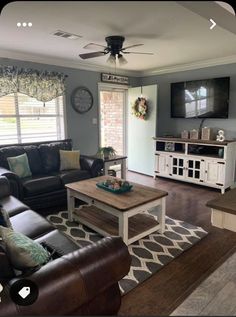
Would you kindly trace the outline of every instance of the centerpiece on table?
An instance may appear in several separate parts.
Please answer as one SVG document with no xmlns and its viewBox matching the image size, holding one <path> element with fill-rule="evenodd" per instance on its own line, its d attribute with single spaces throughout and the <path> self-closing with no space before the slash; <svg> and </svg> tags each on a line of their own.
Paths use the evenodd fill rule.
<svg viewBox="0 0 236 317">
<path fill-rule="evenodd" d="M 131 184 L 127 181 L 125 181 L 114 178 L 115 179 L 108 179 L 102 182 L 97 183 L 96 186 L 105 190 L 116 194 L 123 193 L 130 191 L 132 189 L 133 185 L 129 185 Z"/>
</svg>

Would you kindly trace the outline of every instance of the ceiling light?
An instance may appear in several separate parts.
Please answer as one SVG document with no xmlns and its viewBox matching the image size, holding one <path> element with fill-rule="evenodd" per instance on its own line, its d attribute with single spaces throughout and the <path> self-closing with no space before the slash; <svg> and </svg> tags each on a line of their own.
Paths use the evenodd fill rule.
<svg viewBox="0 0 236 317">
<path fill-rule="evenodd" d="M 112 54 L 111 53 L 108 59 L 107 58 L 107 63 L 111 64 L 112 65 L 116 64 L 116 56 Z"/>
<path fill-rule="evenodd" d="M 127 64 L 127 61 L 122 54 L 118 54 L 118 60 L 120 65 L 124 65 Z"/>
</svg>

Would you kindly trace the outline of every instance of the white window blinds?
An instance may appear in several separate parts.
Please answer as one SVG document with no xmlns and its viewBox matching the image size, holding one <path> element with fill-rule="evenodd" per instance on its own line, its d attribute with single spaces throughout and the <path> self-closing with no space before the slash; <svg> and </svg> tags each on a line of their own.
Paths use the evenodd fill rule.
<svg viewBox="0 0 236 317">
<path fill-rule="evenodd" d="M 24 143 L 41 141 L 54 140 L 59 140 L 65 138 L 64 117 L 64 100 L 63 96 L 58 97 L 48 102 L 44 103 L 26 95 L 18 93 L 15 93 L 0 97 L 0 144 Z"/>
</svg>

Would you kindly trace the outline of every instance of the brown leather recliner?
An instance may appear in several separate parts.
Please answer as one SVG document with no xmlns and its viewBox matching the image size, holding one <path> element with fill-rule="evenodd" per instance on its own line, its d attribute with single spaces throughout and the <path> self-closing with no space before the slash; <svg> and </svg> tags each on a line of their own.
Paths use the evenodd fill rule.
<svg viewBox="0 0 236 317">
<path fill-rule="evenodd" d="M 56 259 L 52 260 L 35 272 L 26 277 L 35 282 L 39 289 L 39 296 L 36 302 L 29 306 L 17 306 L 10 298 L 9 291 L 11 284 L 20 277 L 16 277 L 0 281 L 4 288 L 1 294 L 0 316 L 30 315 L 113 315 L 117 313 L 119 309 L 121 301 L 121 296 L 118 283 L 128 272 L 131 264 L 131 258 L 127 248 L 121 238 L 117 237 L 107 237 L 92 245 L 78 249 L 77 245 L 61 232 L 56 229 L 44 218 L 30 209 L 13 196 L 9 195 L 10 191 L 8 180 L 4 177 L 0 177 L 0 203 L 5 210 L 9 213 L 11 222 L 15 230 L 22 233 L 39 242 L 49 246 L 55 250 L 58 255 Z M 6 265 L 2 261 L 0 256 L 0 266 Z"/>
</svg>

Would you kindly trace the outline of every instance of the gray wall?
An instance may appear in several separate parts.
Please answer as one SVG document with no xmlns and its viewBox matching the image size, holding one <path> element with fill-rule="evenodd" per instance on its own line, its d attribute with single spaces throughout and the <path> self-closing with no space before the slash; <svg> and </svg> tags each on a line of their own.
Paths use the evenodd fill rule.
<svg viewBox="0 0 236 317">
<path fill-rule="evenodd" d="M 57 71 L 62 72 L 68 75 L 66 82 L 67 89 L 66 94 L 66 109 L 68 137 L 73 139 L 74 148 L 80 149 L 83 154 L 92 154 L 96 153 L 98 146 L 98 125 L 92 125 L 92 118 L 98 118 L 98 82 L 100 82 L 100 73 L 76 69 L 50 65 L 0 58 L 0 65 L 14 65 L 20 67 L 31 67 L 35 69 Z M 229 119 L 207 119 L 203 125 L 219 129 L 225 129 L 227 138 L 236 138 L 236 64 L 226 65 L 211 67 L 201 69 L 141 78 L 134 78 L 130 77 L 130 86 L 134 87 L 142 85 L 158 84 L 157 121 L 157 135 L 172 134 L 178 136 L 183 129 L 189 130 L 194 128 L 198 128 L 200 123 L 200 119 L 174 119 L 170 118 L 170 83 L 175 82 L 189 80 L 219 77 L 230 76 L 231 80 L 230 85 L 230 96 Z M 94 104 L 92 109 L 87 113 L 81 115 L 74 111 L 70 102 L 70 97 L 72 90 L 81 85 L 88 87 L 92 92 L 94 99 Z"/>
<path fill-rule="evenodd" d="M 98 147 L 98 137 L 99 133 L 97 125 L 92 124 L 92 118 L 98 118 L 98 83 L 100 80 L 101 73 L 70 68 L 56 66 L 16 60 L 0 58 L 0 65 L 11 65 L 21 67 L 27 67 L 40 70 L 57 71 L 68 75 L 66 82 L 66 105 L 67 127 L 68 137 L 72 138 L 74 147 L 76 149 L 80 149 L 82 154 L 96 154 Z M 73 90 L 79 86 L 86 86 L 93 93 L 94 103 L 92 109 L 88 112 L 84 114 L 80 114 L 74 111 L 70 102 L 70 97 Z M 141 79 L 129 77 L 130 86 L 138 86 Z"/>
<path fill-rule="evenodd" d="M 157 135 L 160 136 L 167 134 L 179 136 L 181 131 L 185 129 L 188 130 L 200 127 L 199 126 L 201 121 L 200 119 L 188 119 L 170 118 L 170 83 L 182 81 L 212 78 L 230 76 L 230 91 L 229 114 L 229 119 L 206 119 L 203 126 L 213 127 L 214 130 L 221 129 L 225 129 L 227 138 L 236 138 L 236 63 L 233 64 L 210 67 L 200 69 L 160 75 L 141 78 L 141 84 L 143 85 L 158 84 L 158 101 L 157 105 L 158 109 L 157 118 Z"/>
</svg>

